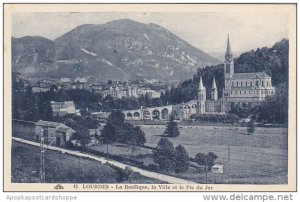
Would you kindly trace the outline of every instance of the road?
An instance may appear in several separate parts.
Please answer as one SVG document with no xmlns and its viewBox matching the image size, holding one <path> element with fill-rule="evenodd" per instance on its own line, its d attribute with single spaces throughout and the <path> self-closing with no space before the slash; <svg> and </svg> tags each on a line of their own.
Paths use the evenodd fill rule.
<svg viewBox="0 0 300 202">
<path fill-rule="evenodd" d="M 137 167 L 131 166 L 131 169 L 135 172 L 137 172 L 146 177 L 147 177 L 163 181 L 172 184 L 198 184 L 195 182 L 191 181 L 182 179 L 167 175 L 154 172 L 145 170 L 142 169 Z M 60 151 L 60 152 L 76 156 L 81 157 L 89 158 L 102 163 L 103 164 L 107 162 L 106 158 L 94 156 L 89 154 L 83 153 L 79 151 L 74 151 L 62 148 L 52 146 L 48 146 L 48 149 L 56 151 Z M 38 147 L 40 147 L 40 143 L 27 140 L 21 138 L 13 137 L 11 138 L 14 140 L 23 143 Z M 128 165 L 117 161 L 111 160 L 109 160 L 109 163 L 116 167 L 120 168 L 125 169 L 125 167 L 130 165 Z"/>
</svg>

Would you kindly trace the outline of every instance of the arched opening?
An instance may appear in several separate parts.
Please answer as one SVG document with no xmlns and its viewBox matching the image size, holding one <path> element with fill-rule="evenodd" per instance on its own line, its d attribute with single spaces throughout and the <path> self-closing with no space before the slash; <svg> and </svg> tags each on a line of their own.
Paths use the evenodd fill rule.
<svg viewBox="0 0 300 202">
<path fill-rule="evenodd" d="M 135 112 L 133 115 L 133 118 L 136 119 L 140 119 L 140 113 L 139 112 Z"/>
<path fill-rule="evenodd" d="M 159 110 L 154 110 L 152 113 L 152 118 L 154 119 L 158 119 L 159 121 L 160 117 L 160 113 Z"/>
<path fill-rule="evenodd" d="M 128 119 L 132 119 L 132 113 L 129 112 L 126 114 L 127 118 Z"/>
<path fill-rule="evenodd" d="M 169 112 L 167 108 L 164 108 L 161 112 L 162 121 L 163 120 L 168 120 L 169 118 Z"/>
<path fill-rule="evenodd" d="M 143 114 L 144 115 L 144 119 L 151 119 L 151 115 L 149 111 L 147 110 L 145 110 Z"/>
</svg>

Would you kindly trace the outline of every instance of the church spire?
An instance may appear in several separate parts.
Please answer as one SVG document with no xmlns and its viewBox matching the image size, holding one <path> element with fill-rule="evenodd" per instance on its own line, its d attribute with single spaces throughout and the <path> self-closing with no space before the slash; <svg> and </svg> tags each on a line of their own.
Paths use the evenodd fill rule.
<svg viewBox="0 0 300 202">
<path fill-rule="evenodd" d="M 216 84 L 215 77 L 213 77 L 212 89 L 216 89 L 217 88 Z"/>
<path fill-rule="evenodd" d="M 227 46 L 225 56 L 225 60 L 228 61 L 232 61 L 233 53 L 232 55 L 230 44 L 229 35 L 228 33 Z"/>
<path fill-rule="evenodd" d="M 202 80 L 202 76 L 200 75 L 199 88 L 199 90 L 203 90 L 204 88 Z"/>
<path fill-rule="evenodd" d="M 213 77 L 213 81 L 211 91 L 211 99 L 214 100 L 218 100 L 218 93 L 216 84 L 215 77 Z"/>
</svg>

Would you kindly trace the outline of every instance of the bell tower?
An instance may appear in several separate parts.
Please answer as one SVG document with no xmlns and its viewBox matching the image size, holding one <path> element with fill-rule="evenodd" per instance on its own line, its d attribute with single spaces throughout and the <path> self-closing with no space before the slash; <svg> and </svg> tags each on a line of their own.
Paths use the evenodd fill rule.
<svg viewBox="0 0 300 202">
<path fill-rule="evenodd" d="M 206 97 L 206 88 L 203 86 L 202 77 L 200 74 L 199 88 L 198 91 L 198 114 L 203 114 L 207 111 L 205 109 Z"/>
<path fill-rule="evenodd" d="M 229 36 L 228 34 L 227 45 L 226 52 L 225 52 L 224 69 L 224 76 L 225 80 L 227 79 L 231 79 L 234 73 L 234 66 L 233 59 L 233 55 L 231 51 Z M 226 81 L 225 84 L 226 86 Z"/>
</svg>

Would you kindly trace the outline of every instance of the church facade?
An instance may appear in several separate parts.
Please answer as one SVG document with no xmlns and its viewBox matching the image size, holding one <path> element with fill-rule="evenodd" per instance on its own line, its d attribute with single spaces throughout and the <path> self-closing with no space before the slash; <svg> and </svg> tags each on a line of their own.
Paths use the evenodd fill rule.
<svg viewBox="0 0 300 202">
<path fill-rule="evenodd" d="M 201 75 L 200 78 L 198 93 L 198 99 L 197 103 L 198 107 L 198 114 L 227 112 L 230 111 L 233 105 L 237 105 L 241 107 L 251 107 L 258 106 L 267 96 L 271 96 L 275 93 L 275 89 L 272 85 L 271 81 L 271 77 L 264 72 L 244 73 L 235 73 L 234 68 L 233 55 L 231 51 L 230 42 L 228 37 L 226 50 L 225 54 L 224 65 L 224 87 L 223 91 L 222 98 L 218 98 L 218 90 L 214 77 L 213 80 L 211 90 L 211 100 L 206 99 L 206 89 L 203 84 Z"/>
</svg>

